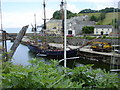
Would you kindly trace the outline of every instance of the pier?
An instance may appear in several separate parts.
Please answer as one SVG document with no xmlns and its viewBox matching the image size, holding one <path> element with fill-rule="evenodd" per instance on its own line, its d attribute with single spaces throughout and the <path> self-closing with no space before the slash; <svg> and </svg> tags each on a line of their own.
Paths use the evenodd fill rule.
<svg viewBox="0 0 120 90">
<path fill-rule="evenodd" d="M 88 46 L 84 47 L 78 50 L 81 52 L 84 52 L 88 53 L 101 55 L 108 56 L 120 57 L 120 54 L 118 54 L 114 52 L 100 52 L 94 51 L 91 49 L 89 48 L 91 47 L 86 47 Z"/>
</svg>

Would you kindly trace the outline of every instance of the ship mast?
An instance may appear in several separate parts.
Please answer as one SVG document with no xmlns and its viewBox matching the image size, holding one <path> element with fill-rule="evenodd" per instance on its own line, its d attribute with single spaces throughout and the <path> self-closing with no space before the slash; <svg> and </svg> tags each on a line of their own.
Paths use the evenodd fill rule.
<svg viewBox="0 0 120 90">
<path fill-rule="evenodd" d="M 0 1 L 0 18 L 1 22 L 0 20 L 1 26 L 1 30 L 3 30 L 2 23 L 2 5 L 1 0 Z"/>
<path fill-rule="evenodd" d="M 45 31 L 46 27 L 46 11 L 45 6 L 46 8 L 45 0 L 43 2 L 44 14 L 44 26 L 43 28 Z"/>
<path fill-rule="evenodd" d="M 61 2 L 61 6 L 60 4 L 62 12 L 62 30 L 64 31 L 62 31 L 64 34 L 64 67 L 66 67 L 67 60 L 66 55 L 66 40 L 67 42 L 66 37 L 66 13 L 67 15 L 66 10 L 66 0 L 65 1 L 64 3 L 63 0 Z M 65 72 L 66 72 L 66 71 L 65 70 Z"/>
<path fill-rule="evenodd" d="M 37 30 L 36 19 L 36 14 L 34 14 L 34 21 L 35 19 L 34 25 L 35 23 L 34 28 L 34 35 L 36 35 Z"/>
<path fill-rule="evenodd" d="M 66 36 L 66 0 L 65 0 L 64 7 L 64 67 L 66 67 L 67 60 L 66 59 L 66 41 L 67 43 Z"/>
<path fill-rule="evenodd" d="M 3 30 L 2 19 L 2 4 L 1 0 L 0 1 L 0 18 L 1 22 L 0 20 L 1 26 L 0 30 L 2 33 L 2 47 L 3 49 L 2 50 L 3 54 L 6 54 L 1 56 L 3 57 L 2 58 L 6 60 L 7 61 L 8 60 L 8 56 L 6 52 L 7 52 L 7 44 L 6 39 L 7 37 L 6 36 L 7 34 L 5 30 Z"/>
</svg>

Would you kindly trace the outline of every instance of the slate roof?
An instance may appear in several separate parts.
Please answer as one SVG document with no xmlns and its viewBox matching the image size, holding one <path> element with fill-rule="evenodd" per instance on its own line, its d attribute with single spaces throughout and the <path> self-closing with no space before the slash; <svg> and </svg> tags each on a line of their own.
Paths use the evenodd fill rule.
<svg viewBox="0 0 120 90">
<path fill-rule="evenodd" d="M 112 25 L 95 25 L 95 28 L 112 28 Z"/>
</svg>

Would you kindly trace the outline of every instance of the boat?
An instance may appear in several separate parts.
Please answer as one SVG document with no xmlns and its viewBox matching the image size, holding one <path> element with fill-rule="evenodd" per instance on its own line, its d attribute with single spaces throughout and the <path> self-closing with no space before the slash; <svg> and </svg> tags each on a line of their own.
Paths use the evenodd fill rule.
<svg viewBox="0 0 120 90">
<path fill-rule="evenodd" d="M 62 48 L 58 48 L 49 46 L 47 43 L 47 45 L 43 44 L 41 40 L 40 41 L 39 43 L 41 44 L 33 44 L 29 43 L 28 46 L 28 47 L 30 50 L 31 51 L 37 54 L 37 56 L 43 56 L 58 57 L 64 57 L 64 52 L 66 51 Z M 68 57 L 72 57 L 76 56 L 77 52 L 77 49 L 67 49 L 66 52 L 66 56 Z M 46 17 L 45 12 L 45 0 L 44 1 L 44 5 L 43 3 L 44 9 L 44 24 L 43 29 L 46 29 L 46 19 L 45 15 Z M 62 18 L 62 24 L 63 22 L 62 26 L 64 27 L 64 18 Z M 62 0 L 61 5 L 62 7 L 64 3 L 64 2 Z M 64 36 L 66 36 L 65 34 Z"/>
</svg>

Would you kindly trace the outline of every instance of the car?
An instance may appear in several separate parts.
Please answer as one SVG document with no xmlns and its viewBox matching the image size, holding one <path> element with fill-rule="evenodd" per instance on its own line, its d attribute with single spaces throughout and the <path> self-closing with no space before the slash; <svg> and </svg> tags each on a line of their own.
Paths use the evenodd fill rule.
<svg viewBox="0 0 120 90">
<path fill-rule="evenodd" d="M 67 37 L 73 37 L 73 35 L 67 35 Z"/>
<path fill-rule="evenodd" d="M 114 50 L 116 53 L 120 54 L 120 50 Z"/>
</svg>

